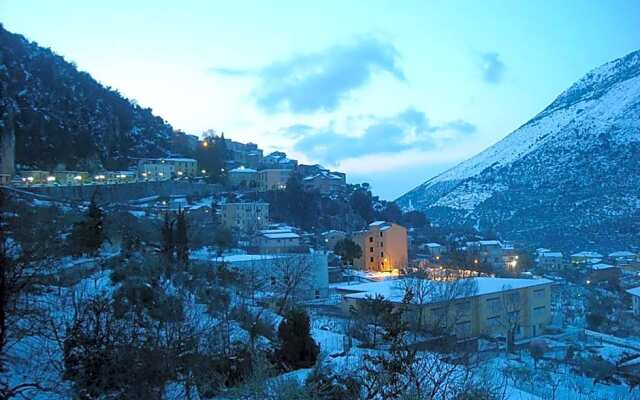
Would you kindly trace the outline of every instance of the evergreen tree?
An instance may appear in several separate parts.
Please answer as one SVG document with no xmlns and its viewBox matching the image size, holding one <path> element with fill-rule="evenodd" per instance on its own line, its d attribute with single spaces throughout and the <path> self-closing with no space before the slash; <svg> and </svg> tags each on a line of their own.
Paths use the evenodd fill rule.
<svg viewBox="0 0 640 400">
<path fill-rule="evenodd" d="M 105 239 L 104 224 L 104 218 L 103 211 L 97 205 L 94 195 L 88 208 L 87 214 L 84 220 L 76 223 L 73 228 L 71 236 L 71 241 L 74 253 L 79 254 L 87 254 L 96 255 Z"/>
<path fill-rule="evenodd" d="M 346 238 L 337 242 L 334 249 L 335 254 L 341 257 L 343 264 L 348 265 L 352 265 L 354 259 L 362 257 L 362 251 L 361 247 L 350 239 Z"/>
<path fill-rule="evenodd" d="M 230 229 L 224 226 L 219 226 L 214 233 L 213 240 L 213 244 L 216 250 L 217 257 L 221 257 L 225 250 L 230 249 L 234 244 L 234 240 L 232 232 Z"/>
<path fill-rule="evenodd" d="M 297 369 L 302 368 L 308 368 L 314 365 L 318 356 L 320 350 L 318 345 L 313 339 L 310 334 L 310 323 L 309 318 L 304 310 L 290 309 L 287 313 L 284 320 L 280 324 L 278 328 L 279 346 L 277 353 L 278 358 L 285 368 Z"/>
<path fill-rule="evenodd" d="M 176 221 L 175 238 L 175 244 L 177 260 L 182 267 L 186 267 L 188 264 L 188 246 L 187 225 L 185 211 L 180 208 L 177 213 Z"/>
<path fill-rule="evenodd" d="M 174 253 L 175 247 L 173 230 L 175 221 L 172 221 L 170 216 L 168 212 L 165 215 L 164 222 L 161 229 L 161 233 L 162 243 L 160 253 L 161 251 L 162 259 L 165 265 L 165 270 L 167 274 L 170 274 L 174 261 Z"/>
</svg>

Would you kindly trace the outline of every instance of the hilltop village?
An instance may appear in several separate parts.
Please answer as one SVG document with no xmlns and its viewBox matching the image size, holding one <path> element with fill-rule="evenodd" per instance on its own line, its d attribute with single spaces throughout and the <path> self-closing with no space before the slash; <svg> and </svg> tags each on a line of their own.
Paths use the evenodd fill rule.
<svg viewBox="0 0 640 400">
<path fill-rule="evenodd" d="M 214 134 L 203 139 L 183 134 L 187 154 L 135 159 L 127 170 L 72 171 L 59 168 L 48 171 L 19 167 L 4 176 L 3 196 L 16 212 L 3 215 L 7 233 L 21 238 L 20 248 L 29 249 L 22 267 L 34 266 L 35 309 L 52 302 L 65 311 L 45 321 L 61 329 L 80 323 L 65 298 L 81 298 L 94 308 L 98 299 L 113 298 L 143 313 L 153 326 L 158 317 L 139 300 L 151 295 L 156 308 L 168 300 L 180 302 L 180 324 L 205 324 L 217 342 L 211 354 L 197 347 L 192 349 L 222 363 L 213 366 L 217 375 L 195 384 L 198 392 L 222 395 L 245 389 L 251 377 L 235 370 L 257 354 L 266 355 L 279 372 L 300 371 L 300 383 L 315 377 L 310 371 L 322 351 L 336 370 L 344 370 L 357 377 L 356 365 L 393 375 L 382 360 L 407 345 L 415 352 L 406 368 L 429 354 L 429 361 L 456 374 L 466 370 L 470 375 L 455 381 L 456 391 L 477 390 L 482 367 L 503 371 L 485 390 L 497 395 L 505 381 L 509 392 L 545 396 L 552 383 L 539 384 L 535 372 L 528 376 L 521 368 L 546 363 L 556 365 L 550 379 L 569 393 L 578 393 L 583 382 L 596 379 L 598 389 L 618 393 L 640 379 L 640 341 L 633 337 L 640 324 L 640 255 L 629 249 L 603 255 L 592 249 L 579 249 L 569 255 L 471 231 L 456 231 L 432 224 L 426 214 L 401 208 L 372 194 L 370 185 L 349 183 L 346 174 L 316 165 L 302 165 L 279 150 L 265 155 L 257 145 L 240 143 Z M 288 329 L 296 329 L 310 341 L 290 355 L 284 350 Z M 64 364 L 72 357 L 94 357 L 88 347 L 71 351 L 68 346 L 50 356 Z M 88 384 L 79 372 L 67 371 L 62 386 L 78 388 Z M 30 348 L 31 361 L 21 359 L 16 370 L 31 369 L 46 356 Z M 52 385 L 60 378 L 44 366 L 41 372 Z M 331 374 L 332 384 L 347 391 L 349 383 Z M 488 360 L 471 366 L 470 355 Z M 44 216 L 57 222 L 43 230 Z M 34 230 L 28 236 L 23 232 L 25 220 Z M 34 247 L 36 239 L 48 245 Z"/>
</svg>

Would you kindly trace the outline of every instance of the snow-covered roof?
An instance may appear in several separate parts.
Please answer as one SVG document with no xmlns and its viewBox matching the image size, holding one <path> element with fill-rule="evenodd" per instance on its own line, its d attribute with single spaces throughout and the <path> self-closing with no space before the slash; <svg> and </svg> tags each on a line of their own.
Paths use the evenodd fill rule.
<svg viewBox="0 0 640 400">
<path fill-rule="evenodd" d="M 387 223 L 386 221 L 375 221 L 371 223 L 370 222 L 369 226 L 379 226 L 383 225 Z"/>
<path fill-rule="evenodd" d="M 270 239 L 292 239 L 301 237 L 297 234 L 292 232 L 281 232 L 279 233 L 264 233 L 263 236 Z"/>
<path fill-rule="evenodd" d="M 428 302 L 436 302 L 444 300 L 441 294 L 450 294 L 446 299 L 471 297 L 541 285 L 551 284 L 553 282 L 548 279 L 522 279 L 479 277 L 474 277 L 450 282 L 434 281 L 427 281 L 429 285 L 433 285 L 433 290 L 429 291 L 432 297 Z M 391 302 L 399 302 L 403 301 L 405 293 L 403 286 L 403 281 L 416 278 L 405 278 L 403 279 L 390 279 L 377 282 L 366 283 L 355 285 L 348 285 L 336 286 L 336 289 L 352 293 L 344 295 L 348 298 L 362 299 L 371 296 L 381 295 Z"/>
<path fill-rule="evenodd" d="M 428 247 L 433 248 L 442 247 L 442 245 L 438 243 L 426 243 L 425 246 Z"/>
<path fill-rule="evenodd" d="M 562 258 L 563 256 L 564 255 L 560 252 L 554 252 L 549 251 L 538 254 L 541 257 L 558 258 Z"/>
<path fill-rule="evenodd" d="M 613 258 L 620 257 L 635 257 L 636 255 L 635 253 L 628 251 L 615 251 L 617 252 L 613 252 L 608 255 L 610 257 L 615 257 Z"/>
<path fill-rule="evenodd" d="M 255 173 L 258 171 L 256 170 L 251 168 L 247 168 L 242 166 L 237 168 L 235 168 L 228 172 L 232 173 L 230 172 L 239 173 Z"/>
<path fill-rule="evenodd" d="M 589 267 L 587 268 L 594 270 L 603 270 L 607 269 L 616 268 L 615 266 L 608 264 L 600 263 L 596 263 L 598 264 L 589 265 Z"/>
<path fill-rule="evenodd" d="M 636 287 L 630 289 L 627 289 L 626 292 L 634 296 L 636 296 L 640 297 L 640 286 Z"/>
<path fill-rule="evenodd" d="M 576 257 L 595 258 L 602 258 L 602 256 L 600 253 L 589 251 L 583 251 L 571 255 L 571 257 Z"/>
</svg>

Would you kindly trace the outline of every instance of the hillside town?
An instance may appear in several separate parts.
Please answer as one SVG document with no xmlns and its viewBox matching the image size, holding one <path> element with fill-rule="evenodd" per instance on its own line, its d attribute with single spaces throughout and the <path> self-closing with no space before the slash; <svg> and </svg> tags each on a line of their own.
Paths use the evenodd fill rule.
<svg viewBox="0 0 640 400">
<path fill-rule="evenodd" d="M 435 227 L 422 212 L 399 210 L 395 205 L 372 196 L 368 185 L 347 183 L 346 174 L 316 165 L 303 165 L 279 151 L 265 155 L 256 145 L 230 141 L 195 141 L 197 147 L 225 143 L 224 161 L 215 184 L 197 159 L 180 156 L 138 159 L 126 171 L 43 171 L 19 169 L 3 189 L 12 200 L 31 209 L 50 209 L 73 226 L 61 254 L 69 254 L 52 273 L 65 281 L 58 290 L 78 290 L 101 293 L 115 283 L 106 283 L 126 264 L 123 274 L 149 252 L 163 254 L 180 268 L 236 276 L 227 283 L 214 279 L 216 290 L 238 290 L 228 301 L 229 310 L 248 301 L 250 308 L 244 318 L 265 318 L 261 323 L 272 326 L 293 307 L 304 310 L 310 320 L 310 335 L 322 351 L 345 369 L 346 361 L 369 350 L 390 348 L 388 318 L 400 312 L 406 345 L 447 353 L 458 346 L 484 359 L 483 365 L 502 369 L 510 393 L 526 392 L 541 398 L 548 396 L 549 386 L 540 384 L 534 368 L 533 373 L 513 372 L 542 362 L 555 365 L 549 378 L 568 393 L 621 393 L 640 379 L 640 339 L 634 336 L 640 326 L 640 254 L 633 248 L 602 254 L 591 248 L 567 255 L 552 249 L 531 249 L 503 238 L 491 238 Z M 100 198 L 132 185 L 152 186 L 162 181 L 172 189 L 166 194 L 106 202 Z M 92 218 L 99 209 L 106 231 L 93 246 L 75 237 L 83 218 Z M 298 214 L 318 201 L 344 207 L 339 218 L 319 214 L 301 227 Z M 235 321 L 240 324 L 226 333 L 229 344 L 245 334 L 254 335 L 245 322 Z M 154 245 L 148 233 L 149 227 L 158 225 L 160 245 Z M 469 368 L 466 363 L 447 361 L 450 368 Z M 593 387 L 587 390 L 578 382 L 593 380 Z M 320 214 L 331 214 L 326 206 L 315 209 Z M 82 190 L 69 197 L 68 187 Z M 495 391 L 499 392 L 500 381 L 493 381 Z M 82 235 L 96 234 L 86 227 Z M 123 191 L 125 198 L 138 192 Z"/>
</svg>

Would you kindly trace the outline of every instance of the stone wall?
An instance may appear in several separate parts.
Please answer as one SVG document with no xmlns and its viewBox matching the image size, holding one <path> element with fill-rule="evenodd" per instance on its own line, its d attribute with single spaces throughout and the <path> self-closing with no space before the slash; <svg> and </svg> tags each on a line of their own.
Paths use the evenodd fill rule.
<svg viewBox="0 0 640 400">
<path fill-rule="evenodd" d="M 19 188 L 22 190 L 46 196 L 59 200 L 84 201 L 90 200 L 95 192 L 98 202 L 102 203 L 107 202 L 126 202 L 131 200 L 154 196 L 190 195 L 203 196 L 222 191 L 222 185 L 201 183 L 166 181 L 160 181 L 158 182 L 141 182 L 114 184 L 59 186 L 43 186 L 39 187 Z"/>
</svg>

